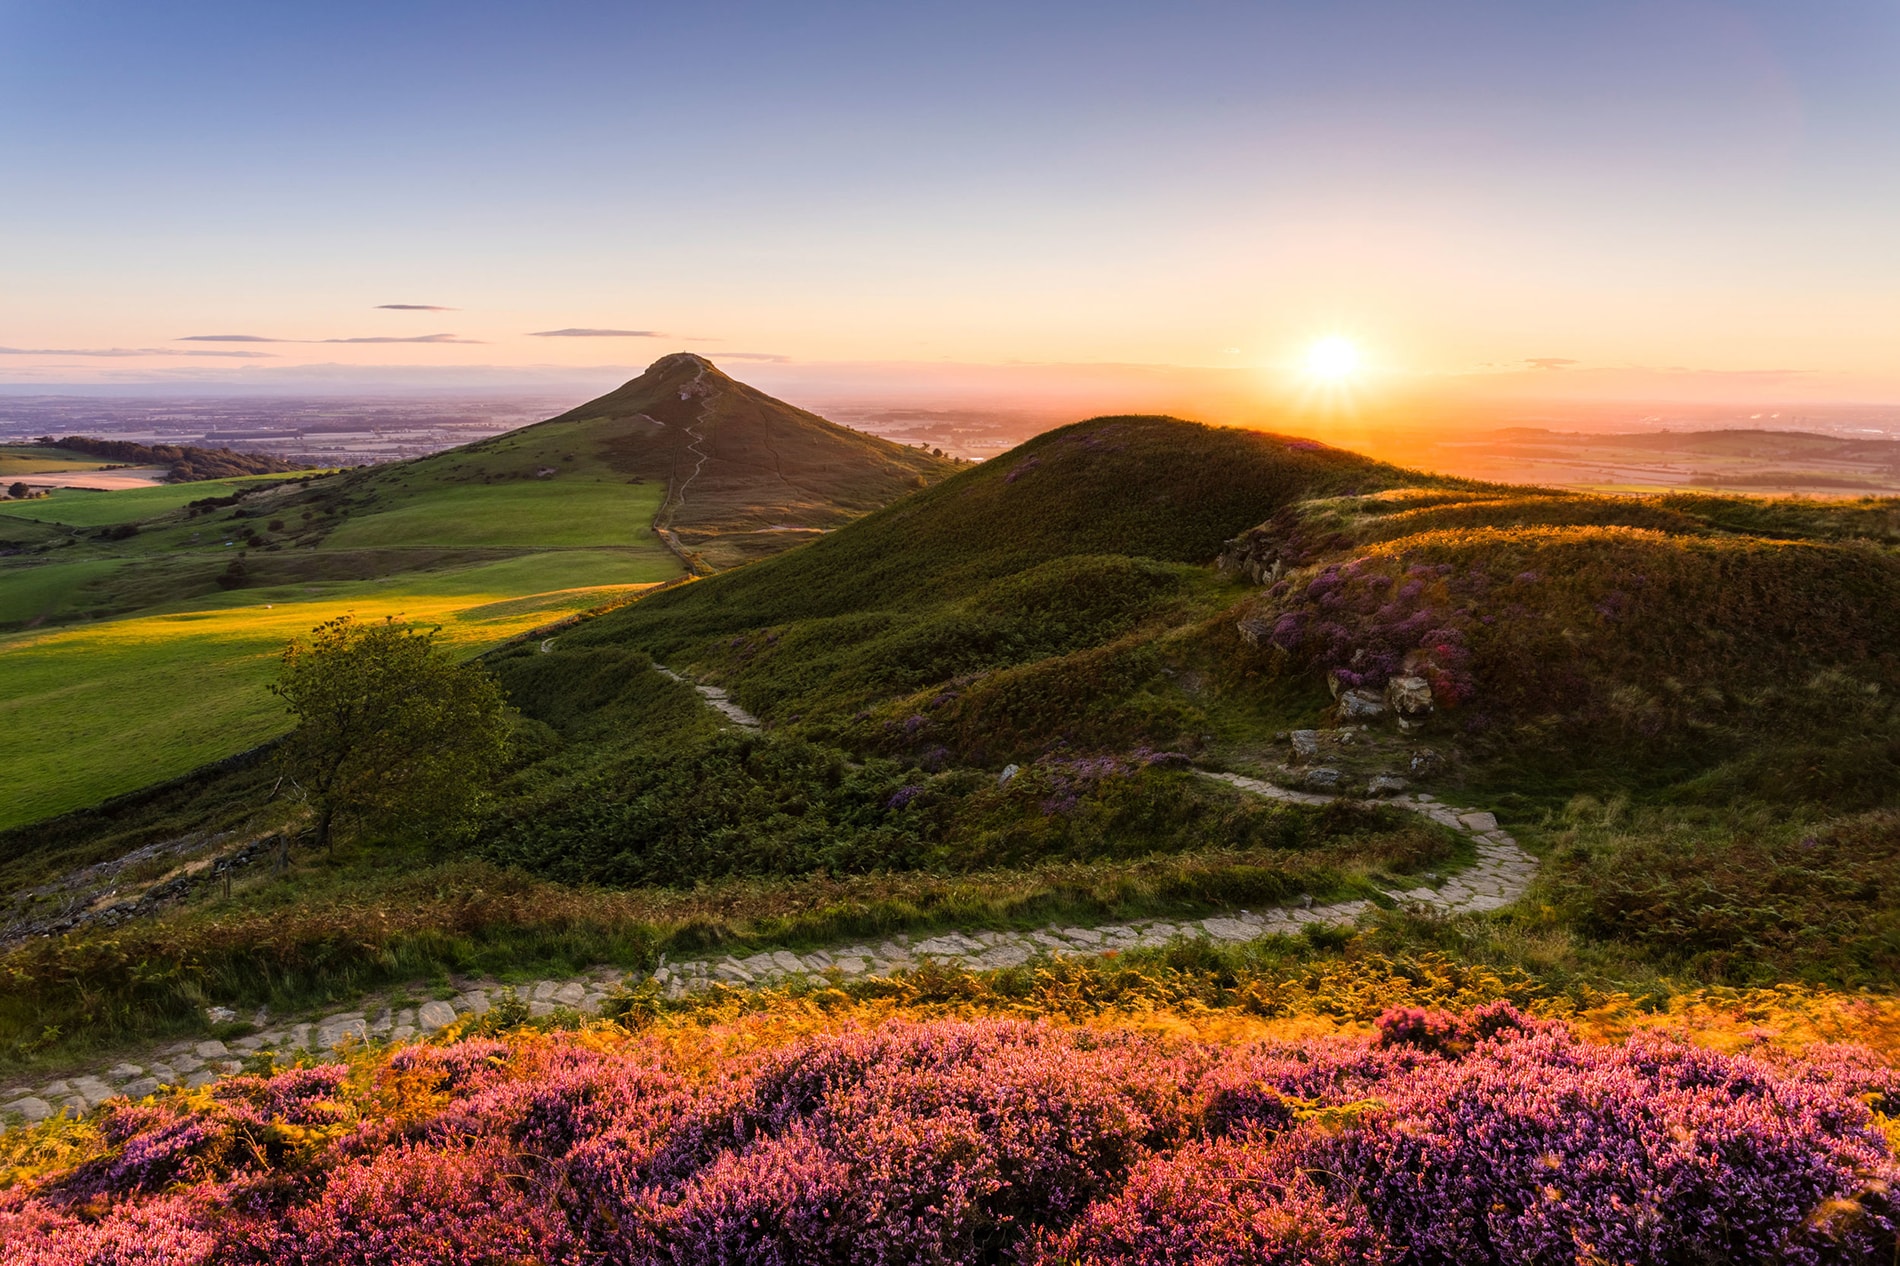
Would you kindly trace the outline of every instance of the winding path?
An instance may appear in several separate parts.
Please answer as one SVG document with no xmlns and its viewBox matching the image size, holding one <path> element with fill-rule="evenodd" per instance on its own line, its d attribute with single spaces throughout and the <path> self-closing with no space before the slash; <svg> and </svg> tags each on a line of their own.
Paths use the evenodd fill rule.
<svg viewBox="0 0 1900 1266">
<path fill-rule="evenodd" d="M 963 930 L 837 945 L 801 954 L 782 949 L 739 955 L 663 958 L 647 976 L 669 999 L 720 985 L 765 985 L 803 979 L 863 979 L 895 975 L 931 963 L 981 970 L 1015 967 L 1043 957 L 1102 955 L 1190 940 L 1237 943 L 1299 932 L 1305 925 L 1352 926 L 1374 906 L 1367 898 L 1316 905 L 1310 896 L 1297 903 L 1256 910 L 1236 909 L 1193 920 L 1144 919 L 1093 926 L 1050 926 L 1028 931 Z M 351 1041 L 402 1041 L 446 1027 L 460 1018 L 487 1010 L 504 986 L 492 979 L 465 983 L 458 995 L 415 1003 L 380 996 L 356 1009 L 289 1023 L 257 1013 L 258 1033 L 231 1041 L 177 1042 L 155 1048 L 139 1060 L 38 1085 L 18 1084 L 0 1089 L 0 1131 L 11 1121 L 34 1121 L 58 1113 L 83 1114 L 114 1095 L 144 1096 L 167 1084 L 200 1086 L 241 1070 L 243 1058 L 272 1053 L 281 1058 L 325 1052 Z M 1418 793 L 1385 801 L 1466 835 L 1476 846 L 1477 861 L 1449 876 L 1429 875 L 1411 889 L 1389 888 L 1384 895 L 1399 905 L 1438 915 L 1479 914 L 1509 905 L 1526 891 L 1537 866 L 1489 812 L 1459 808 Z M 613 967 L 598 967 L 572 979 L 538 981 L 516 989 L 534 1016 L 565 1009 L 594 1014 L 626 974 Z M 1289 790 L 1254 777 L 1202 772 L 1254 796 L 1316 806 L 1339 797 Z M 693 687 L 732 724 L 755 729 L 760 723 L 716 689 L 664 668 L 657 671 Z"/>
</svg>

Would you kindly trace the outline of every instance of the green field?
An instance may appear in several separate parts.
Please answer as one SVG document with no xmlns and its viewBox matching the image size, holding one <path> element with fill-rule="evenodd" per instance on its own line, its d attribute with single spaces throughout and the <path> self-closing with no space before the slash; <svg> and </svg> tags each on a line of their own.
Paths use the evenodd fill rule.
<svg viewBox="0 0 1900 1266">
<path fill-rule="evenodd" d="M 30 502 L 0 503 L 0 535 L 25 551 L 0 560 L 0 628 L 0 696 L 0 827 L 28 822 L 100 801 L 251 747 L 282 729 L 280 710 L 263 688 L 286 641 L 343 612 L 440 623 L 450 644 L 472 653 L 521 632 L 680 574 L 680 563 L 649 530 L 664 485 L 631 483 L 597 463 L 507 446 L 497 455 L 452 453 L 415 463 L 320 478 L 257 475 L 110 492 L 64 490 Z M 190 503 L 245 494 L 237 504 L 189 509 Z M 580 428 L 563 428 L 554 437 L 574 447 Z M 559 463 L 559 478 L 537 478 L 536 470 Z"/>
<path fill-rule="evenodd" d="M 429 545 L 537 547 L 627 545 L 652 540 L 649 528 L 665 492 L 658 484 L 630 486 L 624 481 L 539 480 L 526 483 L 424 487 L 389 509 L 375 509 L 352 518 L 326 539 L 327 547 L 339 549 Z"/>
<path fill-rule="evenodd" d="M 108 577 L 123 565 L 123 560 L 94 558 L 75 562 L 62 562 L 10 569 L 0 573 L 0 624 L 22 623 L 63 611 L 85 585 Z"/>
<path fill-rule="evenodd" d="M 0 516 L 86 528 L 141 521 L 179 508 L 199 499 L 225 496 L 248 485 L 282 481 L 284 476 L 250 476 L 234 479 L 172 484 L 107 492 L 81 489 L 55 489 L 46 497 L 24 502 L 0 503 Z M 87 467 L 68 464 L 59 469 L 82 469 Z"/>
<path fill-rule="evenodd" d="M 263 688 L 286 641 L 345 611 L 366 619 L 389 615 L 442 625 L 445 641 L 472 652 L 572 612 L 600 604 L 636 586 L 670 578 L 679 571 L 642 550 L 549 552 L 451 571 L 414 573 L 386 580 L 246 590 L 221 596 L 202 606 L 0 638 L 0 778 L 10 791 L 0 802 L 0 828 L 28 822 L 174 776 L 267 739 L 283 728 L 280 709 Z"/>
</svg>

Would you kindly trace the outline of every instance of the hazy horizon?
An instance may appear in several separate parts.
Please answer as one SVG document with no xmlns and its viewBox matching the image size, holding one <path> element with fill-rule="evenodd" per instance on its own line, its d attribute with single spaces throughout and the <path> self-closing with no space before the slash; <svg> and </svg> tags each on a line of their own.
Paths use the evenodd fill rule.
<svg viewBox="0 0 1900 1266">
<path fill-rule="evenodd" d="M 605 389 L 666 351 L 689 348 L 788 398 L 956 399 L 1216 411 L 1218 420 L 1325 413 L 1360 423 L 1533 404 L 1801 406 L 1900 402 L 1900 79 L 1900 11 L 1868 0 L 1791 9 L 1764 3 L 1585 4 L 1557 10 L 1500 4 L 1134 5 L 611 8 L 589 4 L 270 8 L 211 3 L 180 12 L 112 1 L 62 6 L 0 2 L 0 99 L 14 125 L 0 141 L 10 195 L 0 205 L 0 383 L 7 387 L 302 391 Z M 1350 381 L 1314 384 L 1307 358 L 1327 338 L 1353 346 Z"/>
</svg>

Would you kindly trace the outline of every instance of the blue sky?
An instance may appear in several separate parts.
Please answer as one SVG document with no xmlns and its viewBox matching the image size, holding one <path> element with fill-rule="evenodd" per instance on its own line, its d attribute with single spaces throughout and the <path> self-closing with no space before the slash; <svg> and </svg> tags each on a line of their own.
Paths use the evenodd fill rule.
<svg viewBox="0 0 1900 1266">
<path fill-rule="evenodd" d="M 1316 337 L 1343 332 L 1392 372 L 1450 376 L 1507 372 L 1536 357 L 1606 372 L 1793 373 L 1810 392 L 1900 391 L 1900 7 L 1889 3 L 713 4 L 172 4 L 0 0 L 0 347 L 0 381 L 267 374 L 315 361 L 356 367 L 640 364 L 675 346 L 814 362 L 1138 363 L 1278 370 Z M 536 336 L 573 328 L 658 331 L 665 338 Z M 463 342 L 324 344 L 450 333 Z M 209 333 L 300 342 L 178 343 Z M 389 311 L 388 303 L 435 304 L 451 312 Z"/>
</svg>

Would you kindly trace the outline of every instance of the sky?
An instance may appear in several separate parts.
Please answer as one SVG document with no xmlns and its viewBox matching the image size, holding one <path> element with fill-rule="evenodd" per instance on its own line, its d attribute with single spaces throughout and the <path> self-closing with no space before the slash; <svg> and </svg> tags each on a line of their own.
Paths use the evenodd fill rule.
<svg viewBox="0 0 1900 1266">
<path fill-rule="evenodd" d="M 1303 359 L 1317 339 L 1349 338 L 1360 359 L 1350 390 L 1369 401 L 1441 395 L 1900 401 L 1900 9 L 1889 0 L 1593 3 L 1313 0 L 1296 3 L 581 3 L 0 0 L 0 383 L 492 384 L 612 376 L 674 350 L 696 350 L 742 376 L 901 382 L 1197 381 L 1268 400 L 1310 397 Z"/>
</svg>

